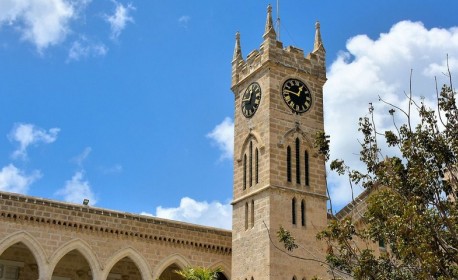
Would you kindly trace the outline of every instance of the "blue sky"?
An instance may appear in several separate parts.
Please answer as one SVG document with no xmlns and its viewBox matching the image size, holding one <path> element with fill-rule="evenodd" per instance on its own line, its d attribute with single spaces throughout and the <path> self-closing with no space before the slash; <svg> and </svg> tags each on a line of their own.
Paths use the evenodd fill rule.
<svg viewBox="0 0 458 280">
<path fill-rule="evenodd" d="M 236 30 L 241 32 L 242 52 L 244 56 L 261 44 L 268 1 L 212 0 L 193 1 L 55 0 L 0 0 L 0 190 L 77 203 L 88 197 L 94 206 L 135 213 L 140 213 L 221 227 L 230 228 L 232 187 L 233 94 L 230 90 L 231 62 Z M 385 116 L 386 106 L 377 102 L 379 94 L 395 104 L 405 105 L 404 91 L 408 90 L 410 68 L 414 71 L 414 93 L 433 105 L 434 77 L 443 82 L 447 54 L 452 72 L 458 70 L 458 24 L 455 14 L 458 9 L 458 1 L 448 1 L 288 1 L 280 1 L 281 39 L 285 46 L 294 45 L 308 52 L 313 48 L 315 20 L 321 21 L 322 36 L 327 53 L 328 81 L 325 87 L 325 112 L 327 133 L 331 135 L 332 158 L 344 158 L 353 166 L 358 167 L 357 118 L 366 114 L 368 102 L 374 102 L 377 112 L 377 122 L 383 128 L 391 128 Z M 328 180 L 335 209 L 343 206 L 352 197 L 346 180 L 329 173 Z"/>
</svg>

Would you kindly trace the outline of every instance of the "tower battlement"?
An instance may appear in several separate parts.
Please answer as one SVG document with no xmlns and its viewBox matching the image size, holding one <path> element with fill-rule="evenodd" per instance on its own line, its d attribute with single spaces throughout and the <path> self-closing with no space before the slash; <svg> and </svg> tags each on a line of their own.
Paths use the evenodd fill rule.
<svg viewBox="0 0 458 280">
<path fill-rule="evenodd" d="M 325 50 L 321 39 L 320 26 L 319 22 L 316 23 L 316 31 L 313 51 L 304 56 L 304 50 L 293 46 L 283 47 L 283 43 L 277 40 L 275 31 L 272 24 L 271 7 L 268 8 L 265 32 L 263 36 L 264 40 L 261 45 L 259 50 L 253 50 L 248 54 L 246 59 L 243 58 L 241 48 L 240 37 L 240 33 L 236 33 L 236 41 L 232 66 L 232 87 L 242 82 L 262 68 L 266 64 L 272 63 L 297 70 L 310 75 L 325 79 L 326 75 Z"/>
</svg>

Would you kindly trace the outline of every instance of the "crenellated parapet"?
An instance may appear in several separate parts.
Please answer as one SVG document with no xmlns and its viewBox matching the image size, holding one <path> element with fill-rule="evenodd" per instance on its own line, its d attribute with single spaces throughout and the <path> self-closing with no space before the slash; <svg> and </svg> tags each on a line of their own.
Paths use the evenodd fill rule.
<svg viewBox="0 0 458 280">
<path fill-rule="evenodd" d="M 316 30 L 315 34 L 314 47 L 312 51 L 306 55 L 302 49 L 293 46 L 283 47 L 283 43 L 277 40 L 276 32 L 273 26 L 272 17 L 271 13 L 272 9 L 270 4 L 267 9 L 267 17 L 265 29 L 263 36 L 263 41 L 259 49 L 251 52 L 247 55 L 246 59 L 243 58 L 241 49 L 240 36 L 238 31 L 236 35 L 236 43 L 232 65 L 232 88 L 261 69 L 269 64 L 275 64 L 301 71 L 309 75 L 313 75 L 319 79 L 326 80 L 326 65 L 325 56 L 326 52 L 322 41 L 319 22 L 315 23 Z"/>
</svg>

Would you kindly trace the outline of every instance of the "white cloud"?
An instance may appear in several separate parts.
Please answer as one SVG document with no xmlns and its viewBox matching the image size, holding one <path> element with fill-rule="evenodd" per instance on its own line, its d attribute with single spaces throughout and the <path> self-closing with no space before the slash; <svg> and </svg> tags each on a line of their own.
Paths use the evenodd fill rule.
<svg viewBox="0 0 458 280">
<path fill-rule="evenodd" d="M 70 180 L 66 181 L 65 185 L 62 189 L 58 190 L 55 194 L 59 196 L 62 196 L 65 201 L 75 203 L 81 204 L 84 199 L 89 199 L 89 205 L 93 205 L 97 203 L 95 195 L 91 189 L 89 182 L 84 178 L 84 171 L 77 171 Z"/>
<path fill-rule="evenodd" d="M 234 124 L 231 118 L 226 117 L 223 121 L 214 128 L 211 132 L 207 134 L 207 137 L 213 140 L 222 152 L 221 159 L 232 159 L 234 150 Z"/>
<path fill-rule="evenodd" d="M 69 50 L 67 62 L 72 61 L 78 61 L 81 59 L 91 57 L 105 56 L 108 52 L 108 48 L 102 43 L 92 43 L 88 41 L 84 36 L 82 39 L 73 42 Z"/>
<path fill-rule="evenodd" d="M 201 202 L 195 200 L 187 197 L 183 197 L 180 202 L 180 206 L 175 208 L 164 208 L 160 206 L 156 208 L 156 215 L 157 217 L 204 225 L 209 226 L 228 229 L 231 229 L 232 221 L 232 206 L 229 204 L 223 204 L 217 201 L 209 203 L 205 201 Z M 142 215 L 152 215 L 146 212 L 142 212 Z"/>
<path fill-rule="evenodd" d="M 121 173 L 123 170 L 123 166 L 119 164 L 115 164 L 115 165 L 107 167 L 101 167 L 100 170 L 105 174 L 112 174 Z"/>
<path fill-rule="evenodd" d="M 129 22 L 133 22 L 133 18 L 130 16 L 130 12 L 136 9 L 135 8 L 132 4 L 127 4 L 129 5 L 125 6 L 118 2 L 113 0 L 112 2 L 116 5 L 115 11 L 113 15 L 107 16 L 106 17 L 107 22 L 110 24 L 111 30 L 111 38 L 113 39 L 117 39 L 121 33 L 125 28 L 127 23 Z"/>
<path fill-rule="evenodd" d="M 75 0 L 71 1 L 67 0 L 2 0 L 0 3 L 0 26 L 5 25 L 11 26 L 21 34 L 22 39 L 33 43 L 37 48 L 39 52 L 48 47 L 64 41 L 67 35 L 70 31 L 69 25 L 72 20 L 76 19 L 78 15 L 78 11 L 83 9 L 89 2 L 88 0 Z"/>
<path fill-rule="evenodd" d="M 191 17 L 187 15 L 185 15 L 181 16 L 178 20 L 178 21 L 182 26 L 187 27 L 188 27 L 188 24 L 191 19 Z"/>
<path fill-rule="evenodd" d="M 74 162 L 80 167 L 82 167 L 83 162 L 85 161 L 90 154 L 92 150 L 92 148 L 90 147 L 86 147 L 81 154 L 78 155 L 74 158 L 71 160 Z"/>
<path fill-rule="evenodd" d="M 31 184 L 37 180 L 42 176 L 40 172 L 36 170 L 30 174 L 27 174 L 11 164 L 7 166 L 3 167 L 0 171 L 0 190 L 9 192 L 20 193 L 24 194 L 27 193 L 28 189 Z"/>
<path fill-rule="evenodd" d="M 434 75 L 439 79 L 439 86 L 448 79 L 442 74 L 446 72 L 446 54 L 450 57 L 449 62 L 452 74 L 458 71 L 458 28 L 443 29 L 439 28 L 427 29 L 419 22 L 402 21 L 396 24 L 387 33 L 381 34 L 377 39 L 372 39 L 365 35 L 359 35 L 349 39 L 346 46 L 347 50 L 340 53 L 328 70 L 328 80 L 325 85 L 324 94 L 325 122 L 327 134 L 331 134 L 331 159 L 343 159 L 352 167 L 365 171 L 359 160 L 360 146 L 357 139 L 362 137 L 357 130 L 358 118 L 368 114 L 368 105 L 371 101 L 375 108 L 375 118 L 378 130 L 382 132 L 392 127 L 392 121 L 387 112 L 390 108 L 378 100 L 379 95 L 390 103 L 406 108 L 407 102 L 404 93 L 409 91 L 409 78 L 411 69 L 413 69 L 413 94 L 418 97 L 423 96 L 426 103 L 431 104 L 435 103 L 435 88 Z M 328 183 L 331 188 L 331 195 L 335 208 L 339 208 L 347 203 L 352 198 L 347 178 L 331 173 L 328 177 Z M 403 122 L 406 120 L 399 117 L 399 121 Z"/>
<path fill-rule="evenodd" d="M 19 143 L 19 146 L 17 150 L 13 152 L 12 157 L 16 159 L 17 158 L 27 159 L 27 147 L 33 144 L 43 143 L 48 144 L 53 142 L 57 140 L 57 135 L 60 130 L 59 128 L 52 128 L 47 131 L 32 124 L 18 123 L 13 128 L 9 135 L 10 141 L 15 141 Z"/>
</svg>

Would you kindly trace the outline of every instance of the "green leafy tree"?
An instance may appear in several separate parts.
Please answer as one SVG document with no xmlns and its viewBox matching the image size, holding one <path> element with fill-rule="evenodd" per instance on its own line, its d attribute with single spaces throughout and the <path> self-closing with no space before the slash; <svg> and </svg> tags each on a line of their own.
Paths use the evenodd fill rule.
<svg viewBox="0 0 458 280">
<path fill-rule="evenodd" d="M 186 267 L 186 268 L 179 270 L 175 271 L 178 275 L 182 276 L 184 280 L 215 280 L 218 278 L 218 274 L 222 272 L 221 268 L 217 267 L 216 269 L 212 269 L 203 267 Z"/>
<path fill-rule="evenodd" d="M 369 109 L 369 117 L 360 118 L 359 129 L 363 136 L 361 143 L 360 159 L 368 169 L 364 172 L 353 170 L 341 160 L 336 160 L 331 163 L 331 168 L 340 174 L 349 176 L 350 185 L 360 184 L 370 192 L 367 201 L 367 209 L 363 217 L 355 217 L 349 216 L 331 221 L 326 229 L 318 234 L 318 238 L 325 241 L 328 246 L 326 261 L 335 278 L 374 279 L 458 279 L 458 206 L 457 202 L 458 180 L 458 114 L 455 93 L 451 82 L 437 91 L 437 109 L 428 108 L 423 100 L 415 101 L 411 93 L 407 96 L 410 102 L 406 109 L 387 103 L 381 97 L 379 101 L 392 106 L 388 112 L 393 118 L 393 130 L 380 133 L 374 124 L 372 103 Z M 329 141 L 323 132 L 317 136 L 316 144 L 323 155 L 329 159 Z M 294 239 L 279 230 L 279 236 L 284 245 L 294 249 Z M 380 141 L 384 141 L 390 149 L 395 149 L 396 156 L 387 157 L 382 152 Z M 386 251 L 379 253 L 373 249 L 375 244 L 385 244 Z M 402 124 L 398 124 L 396 114 L 403 116 L 405 120 Z M 412 120 L 418 112 L 417 122 Z"/>
</svg>

